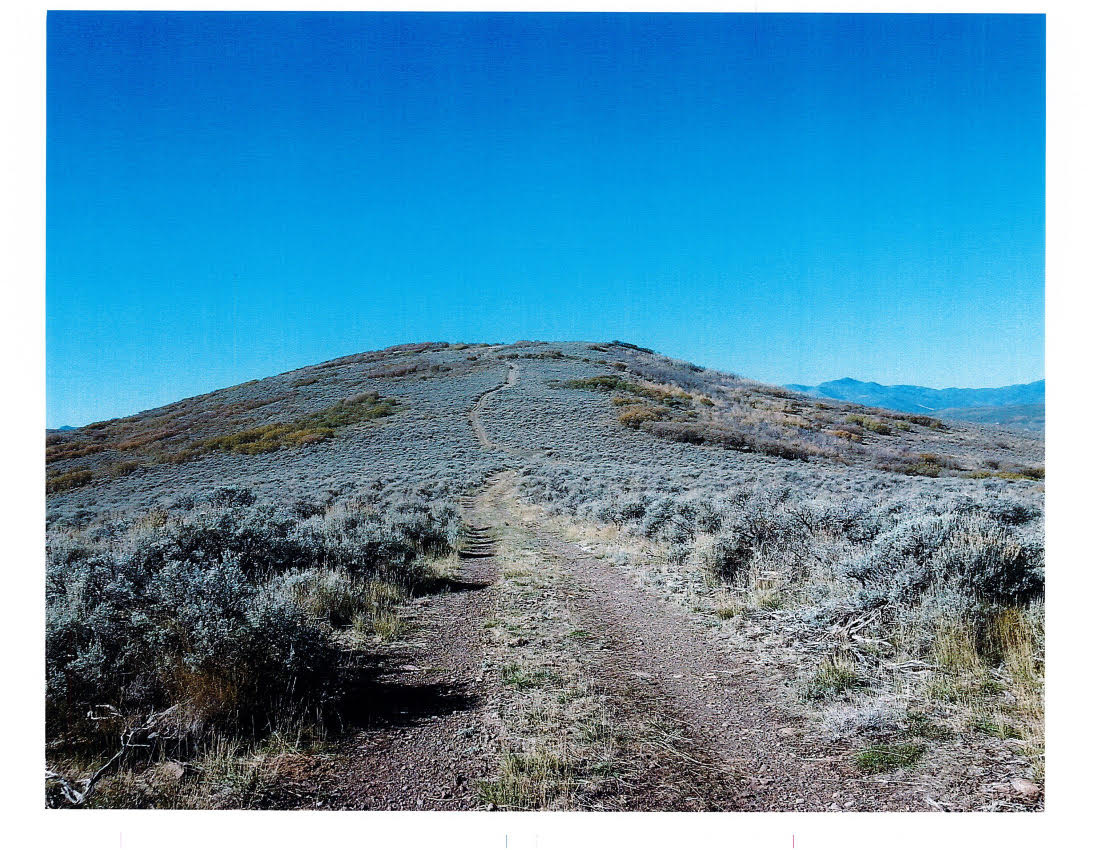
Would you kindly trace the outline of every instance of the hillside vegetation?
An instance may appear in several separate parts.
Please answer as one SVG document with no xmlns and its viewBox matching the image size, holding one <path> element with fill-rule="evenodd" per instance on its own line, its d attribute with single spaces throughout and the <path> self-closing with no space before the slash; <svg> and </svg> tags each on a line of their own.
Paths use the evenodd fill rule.
<svg viewBox="0 0 1100 850">
<path fill-rule="evenodd" d="M 359 354 L 187 399 L 156 410 L 47 435 L 47 759 L 55 775 L 47 789 L 53 804 L 81 802 L 80 782 L 120 753 L 87 801 L 94 805 L 264 805 L 247 767 L 268 750 L 323 748 L 352 728 L 358 700 L 385 701 L 385 689 L 373 689 L 369 662 L 402 636 L 407 602 L 451 588 L 464 536 L 460 503 L 506 469 L 526 503 L 568 522 L 576 535 L 618 541 L 605 556 L 711 621 L 720 636 L 795 652 L 801 670 L 789 696 L 816 719 L 818 733 L 863 752 L 860 770 L 906 771 L 912 765 L 938 765 L 985 739 L 1017 741 L 1032 780 L 1042 779 L 1044 642 L 1043 445 L 1041 438 L 1009 430 L 816 398 L 667 358 L 628 343 L 522 342 L 507 345 L 429 343 Z M 145 775 L 167 759 L 194 767 L 170 794 Z M 485 440 L 471 424 L 475 406 Z"/>
</svg>

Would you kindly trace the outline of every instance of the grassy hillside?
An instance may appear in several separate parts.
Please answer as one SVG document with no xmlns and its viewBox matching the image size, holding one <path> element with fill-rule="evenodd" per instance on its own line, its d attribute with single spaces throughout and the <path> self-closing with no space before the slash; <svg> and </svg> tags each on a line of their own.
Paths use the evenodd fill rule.
<svg viewBox="0 0 1100 850">
<path fill-rule="evenodd" d="M 524 498 L 564 517 L 652 541 L 677 582 L 723 593 L 722 621 L 752 623 L 818 646 L 801 684 L 805 698 L 844 735 L 870 734 L 906 725 L 905 691 L 913 711 L 936 713 L 949 700 L 965 703 L 976 721 L 1025 727 L 1030 753 L 1041 753 L 1043 442 L 1038 436 L 815 398 L 674 360 L 626 343 L 523 342 L 507 345 L 424 343 L 354 355 L 47 437 L 47 721 L 50 763 L 71 775 L 85 773 L 117 748 L 118 735 L 171 708 L 169 720 L 158 720 L 157 752 L 186 760 L 211 751 L 214 741 L 262 742 L 307 729 L 319 740 L 343 728 L 362 653 L 381 652 L 400 630 L 401 600 L 446 588 L 448 565 L 461 541 L 458 502 L 498 470 L 513 470 Z M 471 427 L 476 405 L 484 435 Z"/>
<path fill-rule="evenodd" d="M 1045 404 L 1008 404 L 995 406 L 982 406 L 959 408 L 947 408 L 936 412 L 946 420 L 952 420 L 972 422 L 1005 428 L 1036 432 L 1043 432 L 1045 428 Z"/>
</svg>

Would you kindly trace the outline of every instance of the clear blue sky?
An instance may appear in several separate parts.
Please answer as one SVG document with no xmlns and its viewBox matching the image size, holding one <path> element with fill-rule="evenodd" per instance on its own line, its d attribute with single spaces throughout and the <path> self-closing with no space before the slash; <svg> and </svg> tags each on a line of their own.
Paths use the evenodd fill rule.
<svg viewBox="0 0 1100 850">
<path fill-rule="evenodd" d="M 987 387 L 1043 376 L 1045 29 L 1042 16 L 884 16 L 49 13 L 47 50 L 47 424 L 82 424 L 352 352 L 421 340 L 622 339 L 766 381 L 812 383 L 847 376 L 884 382 Z"/>
</svg>

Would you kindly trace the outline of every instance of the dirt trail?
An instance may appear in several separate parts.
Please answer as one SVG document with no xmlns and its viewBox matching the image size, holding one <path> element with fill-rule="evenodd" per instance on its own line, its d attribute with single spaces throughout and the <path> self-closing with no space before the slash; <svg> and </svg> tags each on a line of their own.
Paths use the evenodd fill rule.
<svg viewBox="0 0 1100 850">
<path fill-rule="evenodd" d="M 480 784 L 494 770 L 497 760 L 497 728 L 491 688 L 485 669 L 484 621 L 491 615 L 495 604 L 493 589 L 499 570 L 492 537 L 485 530 L 467 526 L 459 553 L 461 568 L 453 580 L 443 582 L 439 593 L 422 597 L 408 607 L 413 629 L 409 640 L 378 660 L 380 667 L 365 679 L 361 693 L 352 695 L 348 703 L 359 706 L 360 715 L 348 720 L 362 727 L 345 742 L 314 783 L 321 785 L 318 800 L 306 806 L 347 809 L 477 809 Z"/>
<path fill-rule="evenodd" d="M 567 572 L 566 602 L 578 623 L 592 636 L 587 663 L 608 699 L 616 726 L 662 730 L 650 741 L 640 741 L 624 755 L 636 763 L 624 766 L 634 780 L 604 802 L 608 808 L 644 810 L 694 809 L 717 810 L 900 810 L 929 808 L 908 786 L 868 780 L 853 770 L 850 751 L 814 740 L 801 716 L 784 710 L 781 689 L 784 673 L 731 653 L 694 620 L 686 609 L 637 585 L 625 569 L 591 556 L 579 545 L 564 541 L 539 521 L 524 520 L 508 510 L 514 502 L 515 473 L 503 473 L 491 483 L 478 520 L 486 524 L 521 525 L 545 557 Z"/>
<path fill-rule="evenodd" d="M 449 591 L 422 599 L 412 607 L 416 639 L 383 661 L 381 694 L 375 680 L 362 702 L 385 708 L 342 748 L 327 771 L 318 805 L 337 808 L 469 809 L 483 807 L 477 790 L 499 770 L 503 736 L 499 711 L 501 679 L 488 665 L 486 621 L 495 613 L 494 583 L 503 571 L 495 539 L 506 528 L 566 580 L 554 582 L 544 609 L 533 620 L 548 619 L 547 607 L 563 607 L 589 637 L 579 661 L 599 688 L 615 727 L 627 732 L 619 755 L 618 782 L 603 782 L 588 807 L 625 810 L 928 810 L 924 799 L 910 784 L 868 779 L 853 770 L 850 751 L 816 740 L 803 717 L 784 708 L 783 670 L 722 646 L 686 608 L 639 584 L 628 569 L 591 556 L 582 546 L 562 540 L 542 513 L 518 512 L 516 471 L 495 474 L 477 496 L 462 500 L 466 525 L 460 575 Z M 512 364 L 503 383 L 479 396 L 468 419 L 482 447 L 515 454 L 519 452 L 491 440 L 481 418 L 489 399 L 517 381 L 517 368 Z M 547 656 L 563 651 L 550 637 L 535 641 Z"/>
<path fill-rule="evenodd" d="M 283 805 L 345 809 L 402 809 L 467 810 L 480 807 L 479 785 L 494 773 L 499 757 L 498 733 L 492 682 L 487 670 L 484 622 L 491 616 L 495 605 L 493 586 L 500 572 L 492 530 L 471 518 L 475 498 L 462 499 L 465 524 L 459 556 L 460 569 L 453 580 L 441 582 L 440 592 L 416 599 L 404 611 L 412 629 L 409 639 L 375 657 L 362 659 L 362 684 L 348 695 L 348 725 L 355 730 L 330 758 L 303 760 L 300 776 L 289 776 L 282 791 Z M 505 387 L 516 384 L 517 368 L 511 364 L 503 383 L 479 396 L 468 419 L 482 447 L 511 452 L 508 447 L 492 442 L 479 416 L 490 398 Z"/>
<path fill-rule="evenodd" d="M 496 387 L 481 394 L 476 401 L 468 416 L 469 421 L 481 446 L 488 449 L 494 449 L 512 453 L 519 453 L 515 449 L 493 441 L 489 436 L 482 421 L 482 415 L 489 400 L 506 387 L 515 385 L 517 378 L 518 368 L 512 363 L 509 368 L 504 382 Z"/>
</svg>

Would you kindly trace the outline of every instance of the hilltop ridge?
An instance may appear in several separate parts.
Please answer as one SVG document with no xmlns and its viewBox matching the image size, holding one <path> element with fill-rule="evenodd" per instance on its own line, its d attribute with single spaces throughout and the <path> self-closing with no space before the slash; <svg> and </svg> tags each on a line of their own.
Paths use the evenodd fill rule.
<svg viewBox="0 0 1100 850">
<path fill-rule="evenodd" d="M 840 462 L 910 474 L 997 474 L 1041 465 L 1041 448 L 963 425 L 947 427 L 936 417 L 871 408 L 852 402 L 801 399 L 789 391 L 664 356 L 630 343 L 543 342 L 523 341 L 511 344 L 419 343 L 351 355 L 201 395 L 127 417 L 49 434 L 47 441 L 48 490 L 59 493 L 132 476 L 188 476 L 188 472 L 241 466 L 240 457 L 279 454 L 280 462 L 302 463 L 316 451 L 327 464 L 338 447 L 358 451 L 363 440 L 385 442 L 402 433 L 428 427 L 450 431 L 443 442 L 463 441 L 465 413 L 479 392 L 502 381 L 508 365 L 523 365 L 526 423 L 503 442 L 527 444 L 525 450 L 561 452 L 562 426 L 579 447 L 598 435 L 605 451 L 628 455 L 640 441 L 729 450 L 803 461 Z M 986 461 L 991 454 L 1003 457 L 993 468 Z M 267 468 L 259 459 L 253 468 Z"/>
</svg>

